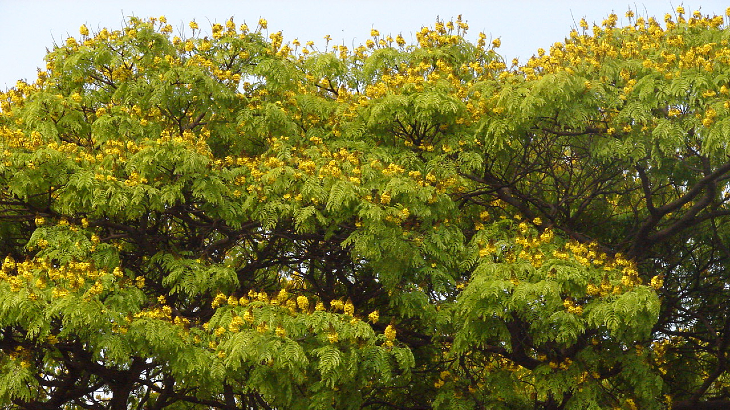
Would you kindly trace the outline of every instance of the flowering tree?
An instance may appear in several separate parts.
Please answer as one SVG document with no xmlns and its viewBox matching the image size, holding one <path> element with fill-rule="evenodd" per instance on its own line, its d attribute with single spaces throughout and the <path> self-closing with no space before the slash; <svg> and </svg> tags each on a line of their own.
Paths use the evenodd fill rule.
<svg viewBox="0 0 730 410">
<path fill-rule="evenodd" d="M 522 64 L 506 65 L 481 33 L 475 45 L 463 39 L 468 26 L 461 18 L 420 30 L 414 45 L 373 30 L 365 45 L 354 48 L 284 42 L 280 32 L 265 37 L 266 20 L 254 27 L 214 24 L 208 38 L 193 21 L 191 38 L 175 37 L 165 19 L 131 19 L 122 30 L 91 32 L 86 28 L 47 55 L 47 67 L 33 84 L 21 82 L 0 96 L 0 255 L 0 404 L 23 409 L 222 409 L 491 408 L 495 409 L 708 408 L 727 405 L 730 328 L 728 263 L 730 96 L 730 35 L 723 17 L 688 15 L 680 8 L 663 23 L 627 13 L 627 26 L 618 28 L 615 14 L 591 29 L 584 20 L 566 39 Z"/>
</svg>

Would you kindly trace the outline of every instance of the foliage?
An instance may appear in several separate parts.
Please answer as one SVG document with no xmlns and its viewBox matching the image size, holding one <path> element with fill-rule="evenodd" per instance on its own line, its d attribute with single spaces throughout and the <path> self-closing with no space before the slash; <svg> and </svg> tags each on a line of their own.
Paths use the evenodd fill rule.
<svg viewBox="0 0 730 410">
<path fill-rule="evenodd" d="M 192 38 L 175 37 L 165 19 L 131 19 L 122 30 L 91 32 L 85 28 L 49 53 L 36 83 L 22 83 L 0 95 L 0 254 L 0 404 L 26 409 L 443 408 L 543 409 L 656 408 L 717 405 L 730 397 L 727 363 L 730 328 L 727 243 L 730 106 L 730 35 L 723 17 L 686 15 L 681 7 L 663 23 L 627 13 L 628 26 L 618 28 L 615 14 L 590 30 L 584 19 L 566 40 L 508 67 L 482 33 L 475 45 L 463 39 L 468 26 L 461 18 L 419 31 L 414 46 L 373 30 L 365 45 L 354 48 L 284 42 L 280 32 L 265 37 L 266 20 L 254 27 L 214 24 L 209 38 L 192 22 Z"/>
</svg>

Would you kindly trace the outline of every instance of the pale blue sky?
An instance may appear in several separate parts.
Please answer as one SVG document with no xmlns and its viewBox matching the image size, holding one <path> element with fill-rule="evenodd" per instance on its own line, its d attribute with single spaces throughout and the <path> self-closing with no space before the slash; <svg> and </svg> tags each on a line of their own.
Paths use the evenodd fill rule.
<svg viewBox="0 0 730 410">
<path fill-rule="evenodd" d="M 627 1 L 556 0 L 548 1 L 526 0 L 443 0 L 391 1 L 371 0 L 360 1 L 308 0 L 303 1 L 281 0 L 236 1 L 194 0 L 126 0 L 0 0 L 0 88 L 13 86 L 19 78 L 35 79 L 37 66 L 45 66 L 43 59 L 46 50 L 55 42 L 62 43 L 68 35 L 78 36 L 79 25 L 86 24 L 93 29 L 104 27 L 120 28 L 127 16 L 147 17 L 165 15 L 176 30 L 185 27 L 193 18 L 204 28 L 211 22 L 223 22 L 232 16 L 237 23 L 256 23 L 261 16 L 268 20 L 270 31 L 283 30 L 285 41 L 297 38 L 323 44 L 322 37 L 329 33 L 338 44 L 357 45 L 367 40 L 371 26 L 382 33 L 401 34 L 408 40 L 415 37 L 414 33 L 424 25 L 432 25 L 437 16 L 447 20 L 461 13 L 470 26 L 469 36 L 475 38 L 480 30 L 493 38 L 500 37 L 502 41 L 501 53 L 508 61 L 515 57 L 525 60 L 539 48 L 562 40 L 582 17 L 599 24 L 613 10 L 625 22 L 624 13 L 630 7 L 639 13 L 655 16 L 660 19 L 678 5 L 682 5 L 690 12 L 698 8 L 705 14 L 724 14 L 728 1 L 709 0 L 693 2 L 663 0 Z"/>
</svg>

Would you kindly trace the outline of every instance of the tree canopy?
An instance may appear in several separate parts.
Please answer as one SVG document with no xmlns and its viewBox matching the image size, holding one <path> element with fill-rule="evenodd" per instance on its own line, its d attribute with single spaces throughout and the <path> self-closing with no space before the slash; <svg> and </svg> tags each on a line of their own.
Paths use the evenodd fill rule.
<svg viewBox="0 0 730 410">
<path fill-rule="evenodd" d="M 35 83 L 20 81 L 0 97 L 0 405 L 20 409 L 593 409 L 724 408 L 730 404 L 730 272 L 730 156 L 730 34 L 727 17 L 687 13 L 681 7 L 661 21 L 627 12 L 623 28 L 614 14 L 592 28 L 583 19 L 565 40 L 537 53 L 525 63 L 507 62 L 496 52 L 500 39 L 465 40 L 468 25 L 461 17 L 419 30 L 416 44 L 373 30 L 365 44 L 356 48 L 286 41 L 262 20 L 254 27 L 227 22 L 213 25 L 207 35 L 191 21 L 192 37 L 176 37 L 165 18 L 131 19 L 119 30 L 85 28 L 50 51 Z"/>
</svg>

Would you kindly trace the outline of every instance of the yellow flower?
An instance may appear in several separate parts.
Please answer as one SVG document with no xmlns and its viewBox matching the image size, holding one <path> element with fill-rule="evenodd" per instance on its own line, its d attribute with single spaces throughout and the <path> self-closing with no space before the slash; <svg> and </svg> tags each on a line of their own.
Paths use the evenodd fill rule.
<svg viewBox="0 0 730 410">
<path fill-rule="evenodd" d="M 378 37 L 380 33 L 379 32 L 379 31 L 375 29 L 371 29 L 370 35 L 373 37 Z"/>
<path fill-rule="evenodd" d="M 198 24 L 194 21 L 192 21 L 189 23 L 189 27 L 193 30 L 195 30 L 199 28 Z"/>
<path fill-rule="evenodd" d="M 501 39 L 499 38 L 492 40 L 492 44 L 493 48 L 499 48 L 501 45 Z"/>
<path fill-rule="evenodd" d="M 396 336 L 396 332 L 395 328 L 391 325 L 388 325 L 385 330 L 384 333 L 385 337 L 390 341 L 391 341 L 395 340 Z"/>
<path fill-rule="evenodd" d="M 331 343 L 335 343 L 338 342 L 339 338 L 339 336 L 337 332 L 330 332 L 332 333 L 328 333 L 327 337 L 329 342 Z"/>
<path fill-rule="evenodd" d="M 82 36 L 87 36 L 89 35 L 89 31 L 87 27 L 85 25 L 81 25 L 79 31 Z"/>
<path fill-rule="evenodd" d="M 252 310 L 246 310 L 248 311 L 244 312 L 243 318 L 246 322 L 251 323 L 254 321 L 254 317 L 251 311 Z"/>
<path fill-rule="evenodd" d="M 219 292 L 214 299 L 211 304 L 212 308 L 216 308 L 220 306 L 228 300 L 228 298 L 223 294 Z"/>
<path fill-rule="evenodd" d="M 268 23 L 266 19 L 262 18 L 260 18 L 258 22 L 259 27 L 262 29 L 267 29 L 268 25 Z"/>
<path fill-rule="evenodd" d="M 660 276 L 653 276 L 650 282 L 650 286 L 654 289 L 656 290 L 660 289 L 663 285 L 663 278 Z"/>
<path fill-rule="evenodd" d="M 379 319 L 379 312 L 376 310 L 375 310 L 368 315 L 368 319 L 373 323 L 376 323 Z"/>
<path fill-rule="evenodd" d="M 352 316 L 354 315 L 354 305 L 350 302 L 348 300 L 347 304 L 346 302 L 343 309 L 345 314 Z"/>
<path fill-rule="evenodd" d="M 344 302 L 343 302 L 340 300 L 333 300 L 330 302 L 330 306 L 331 306 L 333 310 L 343 310 L 344 308 Z"/>
<path fill-rule="evenodd" d="M 299 308 L 303 310 L 307 309 L 309 305 L 309 302 L 307 297 L 303 295 L 301 295 L 296 298 L 296 302 Z"/>
</svg>

